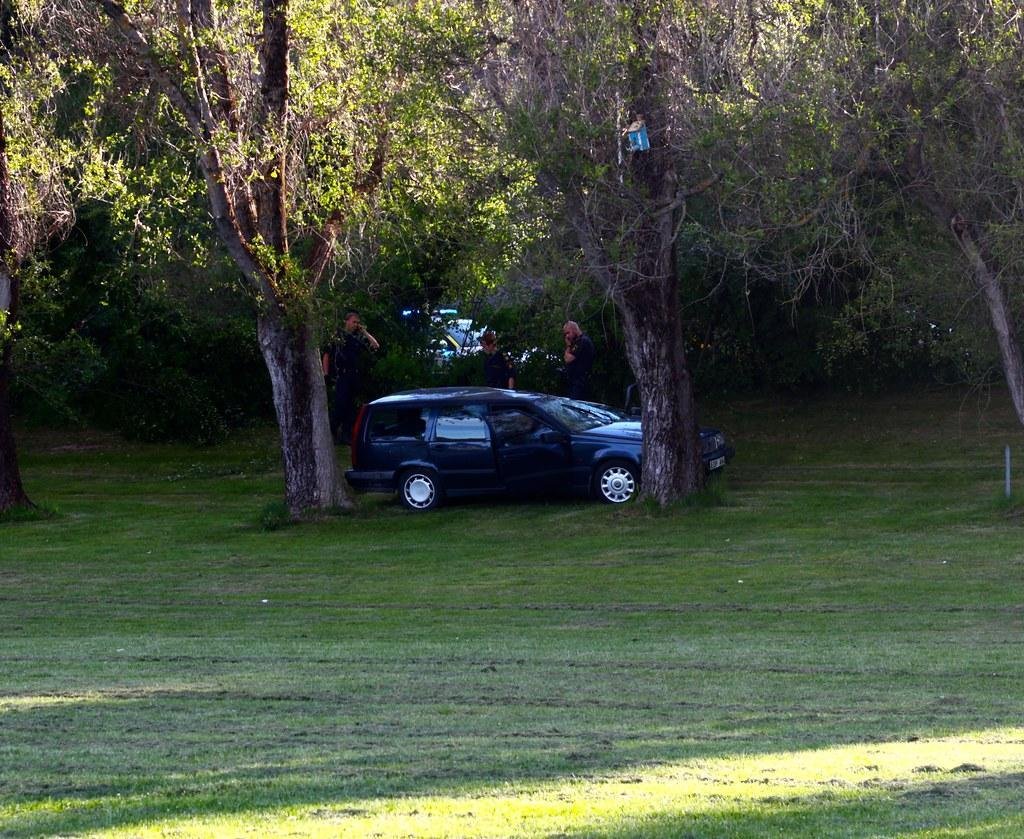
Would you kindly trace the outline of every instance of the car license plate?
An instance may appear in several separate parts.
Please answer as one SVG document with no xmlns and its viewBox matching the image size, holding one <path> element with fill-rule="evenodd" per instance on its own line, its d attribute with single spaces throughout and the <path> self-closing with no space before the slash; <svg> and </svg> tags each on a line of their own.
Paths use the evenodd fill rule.
<svg viewBox="0 0 1024 839">
<path fill-rule="evenodd" d="M 715 470 L 722 467 L 725 463 L 725 456 L 713 459 L 709 463 L 709 470 Z"/>
</svg>

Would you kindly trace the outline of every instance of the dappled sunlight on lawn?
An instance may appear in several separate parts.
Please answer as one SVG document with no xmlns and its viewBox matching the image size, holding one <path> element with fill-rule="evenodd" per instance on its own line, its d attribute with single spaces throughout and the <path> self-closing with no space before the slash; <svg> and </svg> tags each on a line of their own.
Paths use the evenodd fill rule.
<svg viewBox="0 0 1024 839">
<path fill-rule="evenodd" d="M 143 802 L 132 795 L 86 800 L 37 802 L 31 806 L 37 817 L 42 809 L 82 808 L 107 814 L 92 829 L 113 836 L 220 836 L 255 832 L 262 836 L 548 836 L 552 835 L 626 837 L 658 835 L 824 835 L 841 825 L 840 835 L 1000 836 L 1024 831 L 1024 820 L 989 821 L 974 807 L 982 797 L 1015 797 L 1024 779 L 1024 728 L 1007 728 L 965 733 L 945 738 L 858 744 L 813 750 L 699 759 L 661 765 L 638 765 L 623 771 L 596 773 L 549 782 L 520 781 L 433 795 L 310 802 L 298 796 L 282 808 L 220 814 L 208 800 L 194 810 L 183 802 L 180 817 L 131 823 L 129 813 Z M 900 825 L 901 800 L 924 797 L 934 802 L 923 819 L 919 810 L 912 824 Z M 102 822 L 117 828 L 102 830 Z"/>
<path fill-rule="evenodd" d="M 43 708 L 84 703 L 89 701 L 102 702 L 107 701 L 107 697 L 102 693 L 89 694 L 30 696 L 4 697 L 0 699 L 0 715 L 22 711 L 28 711 Z"/>
<path fill-rule="evenodd" d="M 195 697 L 205 695 L 214 695 L 221 691 L 216 685 L 201 686 L 193 682 L 170 681 L 160 684 L 150 684 L 135 686 L 127 686 L 102 690 L 71 692 L 39 695 L 7 696 L 0 697 L 0 720 L 5 713 L 25 712 L 62 706 L 80 706 L 84 708 L 88 706 L 107 707 L 112 701 L 126 701 L 173 697 Z"/>
</svg>

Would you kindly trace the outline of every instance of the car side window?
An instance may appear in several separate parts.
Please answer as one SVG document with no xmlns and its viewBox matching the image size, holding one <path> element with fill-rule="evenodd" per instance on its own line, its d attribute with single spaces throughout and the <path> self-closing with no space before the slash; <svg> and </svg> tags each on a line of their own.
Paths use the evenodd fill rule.
<svg viewBox="0 0 1024 839">
<path fill-rule="evenodd" d="M 494 431 L 496 441 L 501 445 L 519 444 L 536 441 L 543 432 L 551 430 L 549 426 L 533 415 L 518 409 L 508 408 L 500 408 L 493 411 L 490 416 L 491 425 Z"/>
<path fill-rule="evenodd" d="M 477 405 L 442 407 L 438 412 L 435 424 L 434 440 L 441 442 L 478 441 L 486 441 L 490 439 L 488 427 L 484 419 L 485 410 L 483 406 Z"/>
<path fill-rule="evenodd" d="M 426 409 L 415 407 L 387 407 L 375 409 L 369 421 L 368 437 L 370 441 L 405 440 L 425 440 L 428 413 Z"/>
</svg>

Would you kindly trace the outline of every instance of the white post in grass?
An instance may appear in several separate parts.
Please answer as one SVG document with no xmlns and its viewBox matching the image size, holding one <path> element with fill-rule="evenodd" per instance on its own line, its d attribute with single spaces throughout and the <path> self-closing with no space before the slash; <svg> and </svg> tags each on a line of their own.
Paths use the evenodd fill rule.
<svg viewBox="0 0 1024 839">
<path fill-rule="evenodd" d="M 1005 496 L 1008 500 L 1011 496 L 1011 450 L 1009 445 L 1005 445 Z"/>
</svg>

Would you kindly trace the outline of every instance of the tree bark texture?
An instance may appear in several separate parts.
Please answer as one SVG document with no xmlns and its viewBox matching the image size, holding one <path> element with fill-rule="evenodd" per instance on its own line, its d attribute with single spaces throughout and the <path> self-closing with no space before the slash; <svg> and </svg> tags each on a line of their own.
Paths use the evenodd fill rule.
<svg viewBox="0 0 1024 839">
<path fill-rule="evenodd" d="M 680 311 L 675 231 L 681 207 L 672 166 L 660 167 L 657 161 L 645 161 L 651 207 L 634 220 L 630 254 L 624 261 L 614 262 L 595 230 L 601 222 L 580 200 L 573 211 L 574 225 L 590 270 L 614 302 L 622 320 L 628 361 L 640 388 L 643 437 L 641 492 L 663 506 L 701 489 L 704 482 L 693 381 L 687 363 Z"/>
<path fill-rule="evenodd" d="M 676 234 L 685 205 L 678 182 L 677 161 L 662 138 L 657 138 L 649 152 L 640 153 L 633 161 L 634 174 L 649 200 L 648 208 L 641 217 L 635 241 L 633 273 L 637 280 L 619 279 L 616 296 L 624 320 L 627 350 L 641 393 L 643 440 L 643 482 L 646 494 L 663 506 L 701 489 L 704 482 L 693 381 L 688 367 L 679 293 Z M 658 97 L 647 98 L 645 90 L 655 88 L 656 58 L 641 73 L 643 85 L 636 93 L 636 112 L 652 114 L 661 125 L 669 122 Z"/>
<path fill-rule="evenodd" d="M 287 20 L 288 0 L 263 0 L 263 39 L 259 57 L 261 69 L 260 130 L 265 146 L 275 152 L 263 165 L 263 177 L 256 189 L 260 234 L 264 242 L 281 255 L 288 251 L 286 192 L 289 77 L 289 40 Z"/>
<path fill-rule="evenodd" d="M 663 506 L 700 489 L 704 482 L 692 378 L 686 362 L 684 342 L 680 326 L 678 293 L 675 282 L 659 282 L 636 287 L 624 296 L 618 307 L 622 317 L 628 357 L 641 392 L 643 438 L 641 483 L 643 494 Z"/>
<path fill-rule="evenodd" d="M 261 351 L 270 375 L 274 404 L 280 432 L 285 474 L 286 501 L 290 514 L 296 517 L 311 509 L 334 507 L 350 507 L 351 503 L 339 480 L 334 444 L 330 434 L 327 402 L 319 351 L 307 324 L 295 325 L 275 315 L 263 315 L 258 320 L 258 337 Z"/>
</svg>

